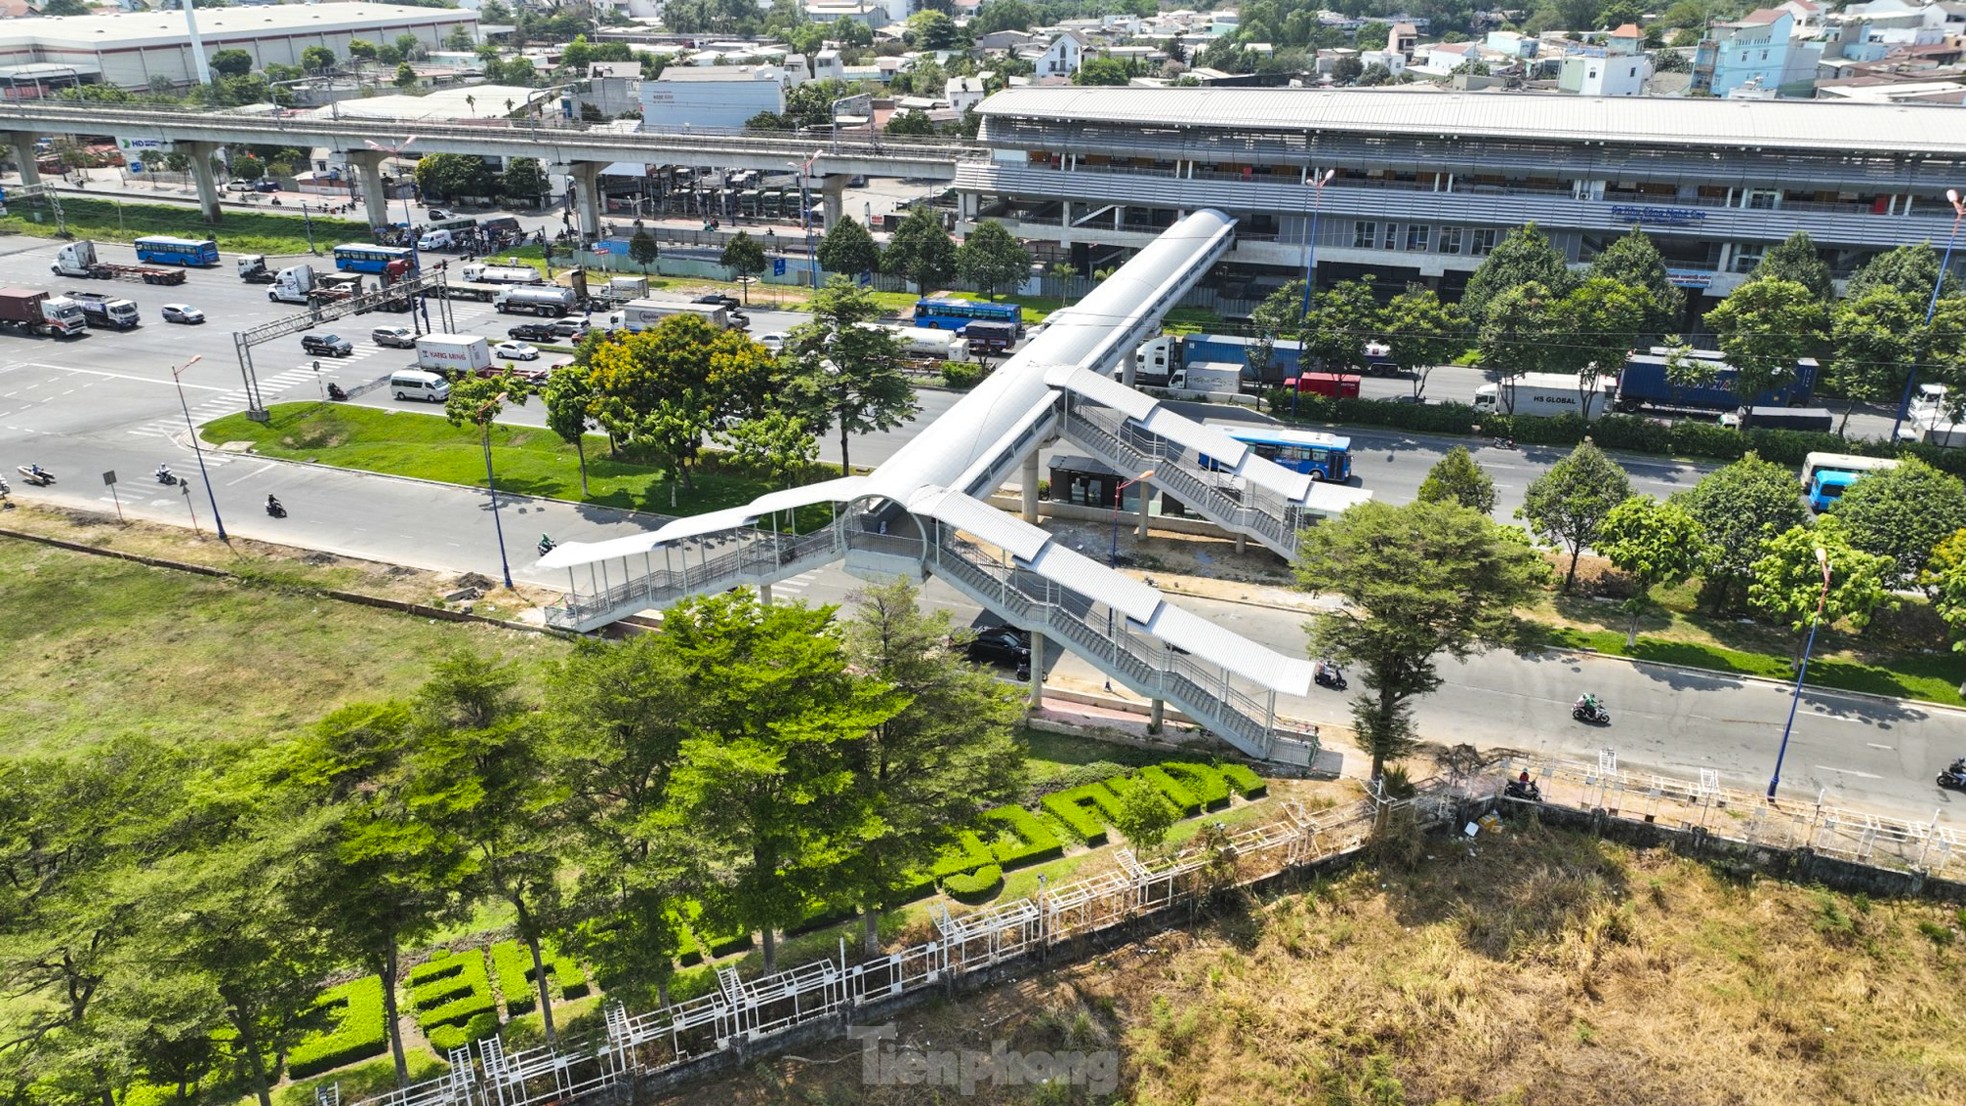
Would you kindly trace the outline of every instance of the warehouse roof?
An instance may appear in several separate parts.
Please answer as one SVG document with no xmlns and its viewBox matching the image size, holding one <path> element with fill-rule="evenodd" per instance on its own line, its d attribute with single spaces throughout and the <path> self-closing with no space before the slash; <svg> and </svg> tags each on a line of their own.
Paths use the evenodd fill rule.
<svg viewBox="0 0 1966 1106">
<path fill-rule="evenodd" d="M 436 22 L 475 23 L 476 11 L 374 3 L 312 4 L 196 9 L 197 26 L 207 45 L 262 36 L 314 32 L 323 34 Z M 50 49 L 86 49 L 181 45 L 187 43 L 187 21 L 182 10 L 99 15 L 48 17 L 12 22 L 7 34 L 13 45 L 22 40 Z"/>
<path fill-rule="evenodd" d="M 1948 106 L 1779 100 L 1588 97 L 1499 92 L 1432 92 L 1415 89 L 1157 88 L 1052 86 L 1011 88 L 988 98 L 977 109 L 986 120 L 1017 118 L 1221 131 L 1350 132 L 1449 139 L 1500 137 L 1630 145 L 1697 146 L 1755 149 L 1770 147 L 1819 151 L 1966 156 L 1966 132 L 1957 109 Z"/>
</svg>

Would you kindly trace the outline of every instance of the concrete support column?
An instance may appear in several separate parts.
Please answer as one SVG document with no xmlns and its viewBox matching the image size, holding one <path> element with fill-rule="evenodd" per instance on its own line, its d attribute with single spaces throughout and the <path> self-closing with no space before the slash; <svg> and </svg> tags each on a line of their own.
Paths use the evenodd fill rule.
<svg viewBox="0 0 1966 1106">
<path fill-rule="evenodd" d="M 218 144 L 207 142 L 177 142 L 175 147 L 186 152 L 190 158 L 190 168 L 196 187 L 203 216 L 208 223 L 218 223 L 222 217 L 219 185 L 212 167 L 212 160 L 218 150 Z"/>
<path fill-rule="evenodd" d="M 829 174 L 821 177 L 819 187 L 825 228 L 829 229 L 837 225 L 844 214 L 843 198 L 850 176 L 838 174 Z M 962 209 L 962 218 L 973 218 L 975 213 L 973 196 Z"/>
<path fill-rule="evenodd" d="M 1246 535 L 1242 533 L 1237 533 L 1235 539 L 1235 550 L 1237 554 L 1243 554 L 1246 550 Z"/>
<path fill-rule="evenodd" d="M 767 607 L 773 604 L 772 588 L 770 584 L 762 584 L 757 587 L 760 604 Z"/>
<path fill-rule="evenodd" d="M 348 163 L 355 174 L 367 218 L 373 228 L 381 228 L 388 224 L 389 199 L 383 178 L 381 165 L 386 155 L 378 151 L 362 150 L 349 150 L 346 155 Z"/>
<path fill-rule="evenodd" d="M 1162 731 L 1164 723 L 1165 704 L 1163 699 L 1156 698 L 1151 701 L 1148 729 L 1149 733 L 1157 734 Z"/>
<path fill-rule="evenodd" d="M 598 190 L 598 177 L 603 165 L 597 162 L 572 162 L 568 168 L 568 178 L 575 191 L 575 203 L 579 225 L 583 238 L 590 241 L 599 237 L 602 231 L 601 208 Z"/>
<path fill-rule="evenodd" d="M 1029 706 L 1033 711 L 1042 707 L 1045 639 L 1042 633 L 1034 631 L 1031 636 Z"/>
<path fill-rule="evenodd" d="M 1138 521 L 1136 533 L 1138 538 L 1143 539 L 1148 538 L 1149 528 L 1149 506 L 1153 488 L 1144 482 L 1135 486 L 1139 502 L 1138 507 Z"/>
<path fill-rule="evenodd" d="M 1039 457 L 1038 450 L 1034 448 L 1024 459 L 1021 480 L 1021 500 L 1023 521 L 1034 524 L 1039 521 L 1038 507 Z"/>
<path fill-rule="evenodd" d="M 22 184 L 28 186 L 40 184 L 41 180 L 35 160 L 37 134 L 30 132 L 8 132 L 6 137 L 8 145 L 19 168 Z"/>
</svg>

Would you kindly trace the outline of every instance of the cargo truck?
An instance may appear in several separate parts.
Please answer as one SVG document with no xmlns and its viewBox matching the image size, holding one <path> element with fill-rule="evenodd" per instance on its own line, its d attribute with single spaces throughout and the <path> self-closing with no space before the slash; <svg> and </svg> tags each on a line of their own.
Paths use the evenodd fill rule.
<svg viewBox="0 0 1966 1106">
<path fill-rule="evenodd" d="M 138 306 L 128 299 L 100 293 L 72 291 L 67 296 L 79 305 L 91 326 L 125 330 L 140 326 L 140 312 Z"/>
<path fill-rule="evenodd" d="M 37 290 L 14 288 L 0 290 L 0 327 L 11 331 L 45 336 L 74 337 L 86 333 L 88 325 L 81 307 L 72 300 Z"/>
<path fill-rule="evenodd" d="M 902 340 L 904 351 L 910 357 L 932 359 L 942 361 L 966 361 L 970 359 L 970 344 L 964 334 L 945 330 L 904 327 L 892 327 L 892 331 Z"/>
<path fill-rule="evenodd" d="M 1743 407 L 1790 407 L 1806 405 L 1811 400 L 1819 366 L 1814 359 L 1801 359 L 1783 382 L 1755 396 L 1739 396 L 1734 386 L 1739 372 L 1725 363 L 1718 351 L 1693 350 L 1686 354 L 1712 371 L 1710 383 L 1698 386 L 1673 384 L 1666 369 L 1674 351 L 1667 347 L 1652 347 L 1648 353 L 1628 355 L 1618 379 L 1616 409 L 1627 412 L 1648 408 L 1715 413 L 1733 412 Z"/>
<path fill-rule="evenodd" d="M 963 328 L 962 335 L 971 351 L 977 353 L 1007 353 L 1018 341 L 1018 327 L 1012 322 L 976 321 Z"/>
<path fill-rule="evenodd" d="M 544 282 L 544 278 L 539 271 L 528 266 L 500 266 L 477 263 L 468 263 L 460 267 L 459 271 L 465 281 L 493 284 L 536 284 Z"/>
<path fill-rule="evenodd" d="M 82 240 L 62 245 L 50 270 L 55 274 L 75 278 L 137 280 L 154 285 L 179 285 L 185 282 L 185 274 L 182 269 L 169 269 L 152 266 L 111 264 L 101 261 L 94 241 Z"/>
<path fill-rule="evenodd" d="M 647 299 L 628 302 L 607 316 L 605 326 L 609 331 L 624 330 L 633 333 L 648 329 L 675 315 L 695 315 L 720 328 L 729 328 L 731 323 L 728 309 L 718 304 L 702 304 L 681 301 Z"/>
<path fill-rule="evenodd" d="M 1566 414 L 1579 415 L 1587 421 L 1594 420 L 1611 404 L 1615 381 L 1609 376 L 1599 377 L 1597 389 L 1583 395 L 1578 376 L 1561 373 L 1526 373 L 1514 377 L 1512 382 L 1486 383 L 1477 388 L 1472 406 L 1480 412 L 1547 417 Z"/>
<path fill-rule="evenodd" d="M 1288 377 L 1283 382 L 1283 387 L 1287 390 L 1309 395 L 1319 395 L 1337 399 L 1358 398 L 1361 390 L 1361 377 L 1334 373 L 1314 373 L 1300 374 Z"/>
<path fill-rule="evenodd" d="M 1894 459 L 1819 452 L 1813 452 L 1806 455 L 1801 474 L 1802 487 L 1812 509 L 1819 513 L 1835 505 L 1850 485 L 1868 473 L 1896 468 L 1900 462 Z"/>
<path fill-rule="evenodd" d="M 1155 385 L 1167 382 L 1187 364 L 1222 364 L 1249 365 L 1251 353 L 1259 343 L 1255 338 L 1200 334 L 1180 336 L 1166 335 L 1146 341 L 1134 352 L 1135 383 Z M 1298 374 L 1302 360 L 1300 343 L 1292 341 L 1276 341 L 1271 344 L 1267 368 L 1256 383 L 1275 384 Z"/>
<path fill-rule="evenodd" d="M 488 340 L 484 337 L 452 334 L 427 334 L 416 339 L 416 368 L 449 376 L 469 376 L 491 367 L 492 363 Z"/>
<path fill-rule="evenodd" d="M 512 285 L 495 295 L 492 302 L 496 311 L 509 314 L 514 313 L 556 317 L 563 317 L 576 307 L 577 297 L 572 289 L 553 285 L 533 284 L 529 285 Z"/>
<path fill-rule="evenodd" d="M 1201 362 L 1184 366 L 1170 377 L 1165 387 L 1168 392 L 1180 398 L 1207 398 L 1217 396 L 1234 396 L 1243 393 L 1244 366 L 1230 363 L 1211 363 Z"/>
</svg>

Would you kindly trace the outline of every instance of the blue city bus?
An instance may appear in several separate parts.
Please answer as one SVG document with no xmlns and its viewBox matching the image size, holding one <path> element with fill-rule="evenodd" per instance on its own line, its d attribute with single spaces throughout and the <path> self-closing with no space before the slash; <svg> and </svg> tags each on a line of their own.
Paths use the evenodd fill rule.
<svg viewBox="0 0 1966 1106">
<path fill-rule="evenodd" d="M 1343 483 L 1348 481 L 1353 473 L 1349 438 L 1311 431 L 1262 427 L 1217 425 L 1212 427 L 1253 448 L 1257 455 L 1293 471 L 1311 475 L 1316 479 Z M 1211 469 L 1219 466 L 1204 455 L 1200 463 Z"/>
<path fill-rule="evenodd" d="M 417 267 L 415 253 L 411 248 L 351 243 L 334 246 L 333 257 L 337 269 L 342 271 L 381 274 L 386 272 L 391 264 L 400 260 L 409 272 L 415 272 Z"/>
<path fill-rule="evenodd" d="M 196 240 L 164 236 L 150 236 L 137 238 L 134 243 L 139 262 L 203 267 L 217 265 L 220 259 L 216 242 L 210 239 Z"/>
<path fill-rule="evenodd" d="M 1021 336 L 1023 329 L 1021 305 L 981 303 L 963 300 L 922 298 L 915 304 L 913 324 L 916 328 L 953 330 L 959 331 L 975 320 L 1013 324 Z"/>
</svg>

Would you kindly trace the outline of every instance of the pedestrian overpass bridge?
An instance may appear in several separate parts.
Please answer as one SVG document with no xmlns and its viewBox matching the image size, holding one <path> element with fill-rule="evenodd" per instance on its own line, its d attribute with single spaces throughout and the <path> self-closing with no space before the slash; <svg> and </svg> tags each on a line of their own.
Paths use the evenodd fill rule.
<svg viewBox="0 0 1966 1106">
<path fill-rule="evenodd" d="M 1312 665 L 1243 638 L 1170 602 L 1161 592 L 1076 551 L 1035 524 L 1038 450 L 1061 437 L 1123 474 L 1159 487 L 1205 517 L 1286 557 L 1294 555 L 1302 528 L 1369 498 L 1369 492 L 1316 480 L 1258 457 L 1251 448 L 1113 380 L 1111 373 L 1232 245 L 1233 219 L 1209 209 L 1180 220 L 1073 307 L 1051 315 L 1043 333 L 873 472 L 769 494 L 743 507 L 677 520 L 653 532 L 596 543 L 564 543 L 542 558 L 541 567 L 569 569 L 569 593 L 548 615 L 549 624 L 582 632 L 695 595 L 749 584 L 760 588 L 831 562 L 867 579 L 938 577 L 996 616 L 1032 634 L 1034 697 L 1049 639 L 1155 703 L 1171 702 L 1200 725 L 1250 756 L 1307 765 L 1316 753 L 1315 741 L 1277 731 L 1276 694 L 1304 695 L 1312 684 Z M 835 521 L 819 532 L 793 536 L 755 525 L 783 511 L 820 502 L 832 505 Z M 984 499 L 1022 468 L 1023 519 L 989 507 Z"/>
</svg>

